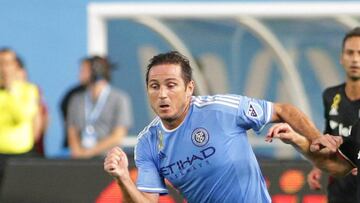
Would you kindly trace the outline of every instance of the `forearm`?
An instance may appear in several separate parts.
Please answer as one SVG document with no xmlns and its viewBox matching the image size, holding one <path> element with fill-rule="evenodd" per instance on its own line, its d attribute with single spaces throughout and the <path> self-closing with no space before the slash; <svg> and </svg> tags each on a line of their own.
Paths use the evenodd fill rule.
<svg viewBox="0 0 360 203">
<path fill-rule="evenodd" d="M 312 140 L 322 135 L 321 133 L 315 126 L 311 121 L 305 114 L 295 107 L 291 105 L 287 104 L 274 104 L 274 114 L 272 120 L 276 122 L 282 121 L 288 123 L 294 130 L 307 138 L 307 139 Z"/>
<path fill-rule="evenodd" d="M 310 141 L 306 138 L 302 136 L 295 132 L 293 132 L 293 135 L 291 141 L 288 143 L 291 145 L 299 152 L 303 155 L 309 160 L 312 161 L 316 166 L 316 163 L 319 163 L 325 158 L 321 156 L 310 151 Z"/>
<path fill-rule="evenodd" d="M 157 202 L 157 200 L 158 194 L 145 194 L 139 191 L 136 186 L 134 182 L 128 177 L 126 178 L 121 178 L 123 179 L 117 178 L 116 180 L 122 192 L 124 200 L 123 202 L 136 203 L 148 203 Z"/>
<path fill-rule="evenodd" d="M 351 164 L 336 154 L 326 155 L 318 153 L 312 152 L 310 150 L 310 141 L 304 137 L 296 133 L 292 140 L 291 145 L 299 152 L 304 155 L 307 159 L 311 160 L 314 165 L 320 169 L 329 173 L 334 176 L 343 176 L 349 173 L 353 167 L 352 168 Z"/>
</svg>

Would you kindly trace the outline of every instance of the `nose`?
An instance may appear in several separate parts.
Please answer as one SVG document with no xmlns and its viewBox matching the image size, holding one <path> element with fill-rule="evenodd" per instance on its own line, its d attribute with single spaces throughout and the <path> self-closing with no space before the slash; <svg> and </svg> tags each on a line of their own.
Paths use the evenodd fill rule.
<svg viewBox="0 0 360 203">
<path fill-rule="evenodd" d="M 358 64 L 360 63 L 360 52 L 355 52 L 355 54 L 353 56 L 353 63 Z"/>
<path fill-rule="evenodd" d="M 167 88 L 163 86 L 161 86 L 160 89 L 159 94 L 159 98 L 166 98 L 167 96 Z"/>
</svg>

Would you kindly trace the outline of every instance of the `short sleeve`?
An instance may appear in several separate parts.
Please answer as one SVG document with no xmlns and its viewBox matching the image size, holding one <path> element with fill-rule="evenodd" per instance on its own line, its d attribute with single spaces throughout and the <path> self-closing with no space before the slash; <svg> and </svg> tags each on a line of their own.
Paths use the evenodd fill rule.
<svg viewBox="0 0 360 203">
<path fill-rule="evenodd" d="M 259 133 L 266 124 L 270 122 L 272 113 L 272 108 L 273 104 L 271 102 L 242 96 L 240 102 L 237 118 L 238 122 L 237 121 L 238 125 L 246 129 L 252 129 L 257 133 Z"/>
<path fill-rule="evenodd" d="M 165 185 L 164 178 L 160 176 L 160 175 L 156 166 L 155 160 L 153 159 L 151 149 L 149 144 L 146 139 L 139 139 L 139 141 L 135 148 L 135 158 L 134 156 L 136 166 L 138 170 L 137 187 L 139 191 L 151 193 L 167 194 L 168 191 Z"/>
</svg>

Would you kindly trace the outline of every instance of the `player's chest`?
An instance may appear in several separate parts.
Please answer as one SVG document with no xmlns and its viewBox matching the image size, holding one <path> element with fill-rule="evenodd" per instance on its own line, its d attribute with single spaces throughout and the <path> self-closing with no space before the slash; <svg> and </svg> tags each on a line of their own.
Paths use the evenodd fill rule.
<svg viewBox="0 0 360 203">
<path fill-rule="evenodd" d="M 338 104 L 334 106 L 334 103 L 329 106 L 331 107 L 327 109 L 328 120 L 328 124 L 330 128 L 330 133 L 336 135 L 348 136 L 353 124 L 360 118 L 360 102 L 353 102 L 343 101 Z"/>
<path fill-rule="evenodd" d="M 186 182 L 209 175 L 212 171 L 217 169 L 222 158 L 220 154 L 224 154 L 224 148 L 229 138 L 225 135 L 230 132 L 226 132 L 220 127 L 203 125 L 201 126 L 187 128 L 175 133 L 165 133 L 161 135 L 162 132 L 159 133 L 158 146 L 159 173 L 175 185 Z"/>
</svg>

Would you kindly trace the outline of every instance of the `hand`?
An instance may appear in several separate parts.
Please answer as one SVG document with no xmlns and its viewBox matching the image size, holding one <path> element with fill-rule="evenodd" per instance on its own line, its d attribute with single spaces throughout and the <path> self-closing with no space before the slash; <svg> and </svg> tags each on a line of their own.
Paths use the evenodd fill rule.
<svg viewBox="0 0 360 203">
<path fill-rule="evenodd" d="M 115 147 L 109 151 L 105 159 L 104 164 L 104 169 L 108 174 L 117 179 L 125 178 L 129 178 L 128 163 L 127 155 L 123 152 L 121 148 L 117 147 Z"/>
<path fill-rule="evenodd" d="M 309 174 L 307 176 L 307 180 L 309 187 L 313 190 L 318 190 L 322 188 L 321 183 L 320 185 L 320 181 L 322 176 L 322 171 L 319 169 L 315 167 L 309 172 Z"/>
<path fill-rule="evenodd" d="M 266 142 L 272 142 L 273 140 L 273 138 L 278 138 L 282 140 L 285 143 L 289 144 L 293 142 L 293 140 L 297 135 L 297 133 L 286 123 L 278 123 L 280 124 L 276 124 L 271 127 L 268 132 L 265 139 Z"/>
<path fill-rule="evenodd" d="M 318 152 L 325 155 L 330 155 L 336 153 L 339 147 L 343 142 L 343 140 L 341 136 L 334 136 L 327 134 L 322 136 L 321 136 L 312 141 L 311 145 L 310 146 L 310 151 L 313 152 Z"/>
</svg>

